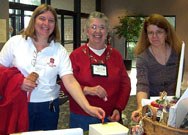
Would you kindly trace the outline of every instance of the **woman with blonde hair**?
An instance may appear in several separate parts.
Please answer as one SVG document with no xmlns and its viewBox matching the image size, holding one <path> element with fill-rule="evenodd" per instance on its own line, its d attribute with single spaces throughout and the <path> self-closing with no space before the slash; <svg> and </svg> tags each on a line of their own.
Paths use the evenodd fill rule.
<svg viewBox="0 0 188 135">
<path fill-rule="evenodd" d="M 65 48 L 58 42 L 60 39 L 57 16 L 55 9 L 50 6 L 51 5 L 42 4 L 34 10 L 28 26 L 25 30 L 22 31 L 21 35 L 17 35 L 9 39 L 1 51 L 0 56 L 0 66 L 11 67 L 16 67 L 23 74 L 25 78 L 21 84 L 21 90 L 28 92 L 29 126 L 29 131 L 42 130 L 50 130 L 57 129 L 58 120 L 59 116 L 59 92 L 60 88 L 56 81 L 57 79 L 57 75 L 59 75 L 67 90 L 74 99 L 88 115 L 101 119 L 105 117 L 105 113 L 102 108 L 91 106 L 85 97 L 78 82 L 76 80 L 73 75 L 71 62 L 68 54 Z M 32 72 L 36 72 L 39 76 L 37 82 L 33 82 L 26 77 Z"/>
</svg>

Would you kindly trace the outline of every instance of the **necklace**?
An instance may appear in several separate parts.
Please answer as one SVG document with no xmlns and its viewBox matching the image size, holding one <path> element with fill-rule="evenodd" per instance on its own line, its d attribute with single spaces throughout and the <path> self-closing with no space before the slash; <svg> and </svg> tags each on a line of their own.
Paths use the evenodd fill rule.
<svg viewBox="0 0 188 135">
<path fill-rule="evenodd" d="M 167 55 L 168 51 L 167 53 L 168 49 L 166 45 L 165 46 L 165 50 L 164 59 L 162 55 L 161 57 L 161 53 L 157 55 L 154 51 L 152 46 L 150 46 L 150 50 L 154 57 L 160 64 L 165 65 L 166 65 L 167 61 Z"/>
</svg>

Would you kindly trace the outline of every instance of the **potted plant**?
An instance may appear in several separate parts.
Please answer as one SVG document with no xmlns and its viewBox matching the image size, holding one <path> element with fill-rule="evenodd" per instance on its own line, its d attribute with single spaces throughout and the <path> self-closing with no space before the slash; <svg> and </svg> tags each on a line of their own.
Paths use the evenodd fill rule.
<svg viewBox="0 0 188 135">
<path fill-rule="evenodd" d="M 132 59 L 134 58 L 133 51 L 134 48 L 130 47 L 130 43 L 135 44 L 136 44 L 140 31 L 141 30 L 144 18 L 145 17 L 139 16 L 128 16 L 124 15 L 126 16 L 118 17 L 119 19 L 119 25 L 118 25 L 114 27 L 115 31 L 115 34 L 117 34 L 119 38 L 124 37 L 125 39 L 125 65 L 128 71 L 129 70 L 130 70 L 132 66 Z"/>
</svg>

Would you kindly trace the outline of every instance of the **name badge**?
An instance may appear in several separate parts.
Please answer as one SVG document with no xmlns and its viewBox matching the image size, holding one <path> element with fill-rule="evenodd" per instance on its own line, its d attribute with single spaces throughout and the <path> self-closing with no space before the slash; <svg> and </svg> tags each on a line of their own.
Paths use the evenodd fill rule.
<svg viewBox="0 0 188 135">
<path fill-rule="evenodd" d="M 102 64 L 92 64 L 91 67 L 92 71 L 92 75 L 95 76 L 100 76 L 107 77 L 108 76 L 107 67 L 106 65 Z"/>
</svg>

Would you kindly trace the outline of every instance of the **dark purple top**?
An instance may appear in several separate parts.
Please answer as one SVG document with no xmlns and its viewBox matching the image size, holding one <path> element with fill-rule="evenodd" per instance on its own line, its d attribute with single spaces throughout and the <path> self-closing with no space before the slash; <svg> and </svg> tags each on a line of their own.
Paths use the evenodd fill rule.
<svg viewBox="0 0 188 135">
<path fill-rule="evenodd" d="M 166 91 L 168 96 L 173 95 L 175 95 L 176 85 L 178 72 L 179 62 L 179 57 L 173 50 L 168 60 L 167 61 L 166 65 L 162 65 L 159 63 L 157 61 L 148 49 L 145 50 L 145 51 L 138 56 L 136 60 L 137 78 L 137 92 L 139 91 L 143 91 L 147 92 L 149 96 L 159 96 L 159 92 L 164 91 Z"/>
</svg>

